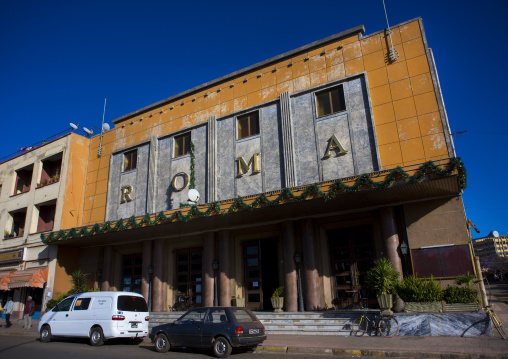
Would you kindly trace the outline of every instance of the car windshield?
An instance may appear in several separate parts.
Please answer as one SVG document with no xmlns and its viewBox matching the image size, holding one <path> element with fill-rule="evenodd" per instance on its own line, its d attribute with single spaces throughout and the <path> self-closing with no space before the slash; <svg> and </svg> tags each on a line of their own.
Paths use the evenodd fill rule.
<svg viewBox="0 0 508 359">
<path fill-rule="evenodd" d="M 118 299 L 117 307 L 119 311 L 138 312 L 148 312 L 146 301 L 143 297 L 133 296 L 123 295 L 125 296 L 119 296 Z"/>
<path fill-rule="evenodd" d="M 202 308 L 198 308 L 200 309 L 194 309 L 184 315 L 178 319 L 178 322 L 202 322 L 204 321 L 204 317 L 207 310 Z"/>
<path fill-rule="evenodd" d="M 259 320 L 249 311 L 244 309 L 235 309 L 231 308 L 232 311 L 236 318 L 239 323 L 242 322 L 248 322 L 255 321 Z"/>
</svg>

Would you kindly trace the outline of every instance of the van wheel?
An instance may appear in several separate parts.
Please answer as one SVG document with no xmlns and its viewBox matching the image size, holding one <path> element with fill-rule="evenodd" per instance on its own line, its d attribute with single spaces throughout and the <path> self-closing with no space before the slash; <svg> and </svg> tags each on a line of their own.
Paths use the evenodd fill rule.
<svg viewBox="0 0 508 359">
<path fill-rule="evenodd" d="M 156 336 L 155 341 L 155 347 L 156 351 L 160 353 L 164 353 L 168 351 L 170 347 L 170 344 L 168 339 L 166 335 L 162 333 L 160 333 Z"/>
<path fill-rule="evenodd" d="M 93 327 L 90 334 L 90 345 L 93 346 L 100 346 L 104 344 L 104 340 L 103 333 L 102 329 L 99 327 Z"/>
<path fill-rule="evenodd" d="M 214 340 L 212 348 L 213 352 L 213 353 L 216 357 L 221 358 L 225 358 L 229 356 L 231 354 L 232 348 L 228 340 L 223 337 L 219 337 Z"/>
<path fill-rule="evenodd" d="M 51 341 L 51 330 L 49 326 L 48 325 L 44 325 L 41 329 L 40 336 L 40 341 L 43 343 L 47 343 Z"/>
</svg>

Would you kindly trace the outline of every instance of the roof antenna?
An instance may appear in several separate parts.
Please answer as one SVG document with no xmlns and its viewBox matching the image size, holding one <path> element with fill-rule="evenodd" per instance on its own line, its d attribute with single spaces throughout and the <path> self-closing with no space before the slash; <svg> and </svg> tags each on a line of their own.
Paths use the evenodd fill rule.
<svg viewBox="0 0 508 359">
<path fill-rule="evenodd" d="M 106 101 L 107 99 L 105 97 L 104 105 L 102 122 L 101 129 L 100 145 L 98 151 L 98 157 L 101 157 L 102 153 L 102 146 L 103 136 L 104 132 L 109 130 L 109 125 L 104 123 L 105 112 L 106 106 Z"/>
<path fill-rule="evenodd" d="M 387 13 L 385 3 L 385 1 L 383 0 L 383 4 L 387 23 L 388 30 L 388 34 L 390 41 L 390 48 L 388 52 L 388 56 L 390 61 L 393 62 L 397 60 L 399 56 L 394 46 L 393 45 L 391 35 L 391 31 L 389 25 Z"/>
</svg>

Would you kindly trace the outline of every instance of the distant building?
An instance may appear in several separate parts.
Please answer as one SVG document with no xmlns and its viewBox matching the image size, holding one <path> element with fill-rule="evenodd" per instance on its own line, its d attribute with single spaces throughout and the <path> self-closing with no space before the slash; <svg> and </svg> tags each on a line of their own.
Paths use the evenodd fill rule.
<svg viewBox="0 0 508 359">
<path fill-rule="evenodd" d="M 58 247 L 45 245 L 40 239 L 41 233 L 74 227 L 80 223 L 84 199 L 85 178 L 89 152 L 89 139 L 72 133 L 68 133 L 49 141 L 43 141 L 41 145 L 27 148 L 0 163 L 0 227 L 1 231 L 0 250 L 0 300 L 6 300 L 10 295 L 14 302 L 14 317 L 21 316 L 27 296 L 31 295 L 36 304 L 36 310 L 39 311 L 44 303 L 51 298 L 54 289 L 58 287 L 57 281 L 62 285 L 69 281 L 64 267 L 56 261 Z"/>
<path fill-rule="evenodd" d="M 475 254 L 481 258 L 485 258 L 491 255 L 495 254 L 499 256 L 508 258 L 508 235 L 499 235 L 497 231 L 492 231 L 485 237 L 473 239 L 473 243 Z"/>
</svg>

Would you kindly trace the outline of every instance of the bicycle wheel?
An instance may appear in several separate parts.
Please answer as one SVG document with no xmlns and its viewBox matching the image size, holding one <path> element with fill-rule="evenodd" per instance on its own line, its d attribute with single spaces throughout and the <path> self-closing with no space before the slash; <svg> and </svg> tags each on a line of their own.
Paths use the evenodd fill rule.
<svg viewBox="0 0 508 359">
<path fill-rule="evenodd" d="M 368 322 L 365 316 L 361 316 L 360 318 L 356 318 L 352 323 L 351 328 L 352 326 L 352 333 L 356 336 L 363 336 L 365 333 L 368 327 Z"/>
<path fill-rule="evenodd" d="M 495 313 L 496 312 L 490 312 L 490 315 L 491 321 L 498 332 L 502 338 L 502 339 L 506 339 L 506 335 L 505 333 L 501 322 Z"/>
<path fill-rule="evenodd" d="M 398 334 L 399 330 L 399 324 L 397 320 L 394 316 L 388 316 L 381 318 L 379 322 L 379 331 L 383 336 L 388 337 L 392 337 Z"/>
</svg>

